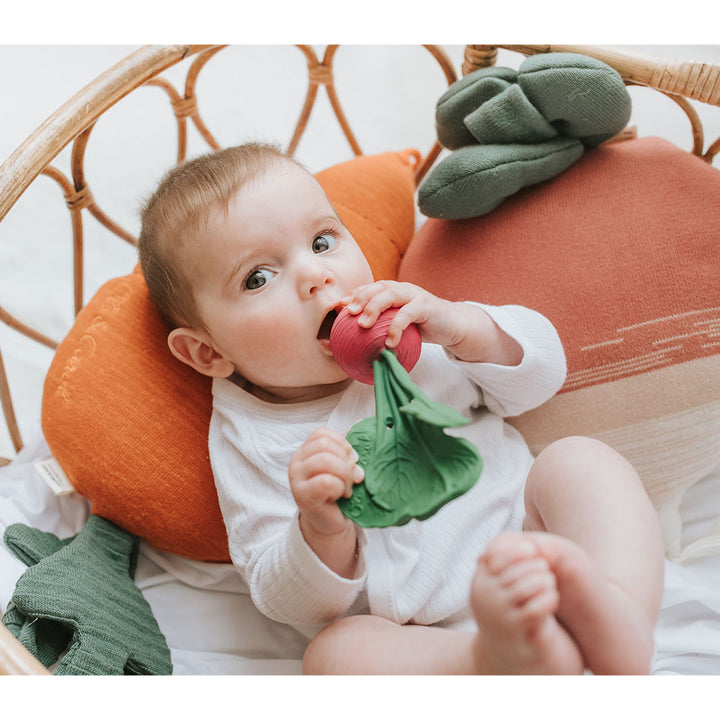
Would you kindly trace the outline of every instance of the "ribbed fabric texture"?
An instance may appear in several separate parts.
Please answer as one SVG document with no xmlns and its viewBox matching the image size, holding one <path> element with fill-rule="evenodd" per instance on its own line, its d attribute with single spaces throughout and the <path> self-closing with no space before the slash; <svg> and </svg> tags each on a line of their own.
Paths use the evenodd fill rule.
<svg viewBox="0 0 720 720">
<path fill-rule="evenodd" d="M 54 675 L 73 675 L 172 674 L 172 665 L 168 646 L 149 605 L 133 581 L 137 558 L 138 539 L 102 518 L 92 514 L 83 529 L 74 537 L 61 541 L 54 535 L 19 524 L 12 525 L 5 530 L 5 542 L 16 555 L 30 566 L 18 581 L 11 601 L 2 621 L 28 650 L 48 668 L 57 662 Z"/>
</svg>

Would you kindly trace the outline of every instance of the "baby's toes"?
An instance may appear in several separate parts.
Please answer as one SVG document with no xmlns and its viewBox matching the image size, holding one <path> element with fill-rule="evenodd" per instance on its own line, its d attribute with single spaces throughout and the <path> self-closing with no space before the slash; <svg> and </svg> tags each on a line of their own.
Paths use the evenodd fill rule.
<svg viewBox="0 0 720 720">
<path fill-rule="evenodd" d="M 537 604 L 544 608 L 545 602 L 533 603 L 535 599 L 543 598 L 551 603 L 559 598 L 556 580 L 554 575 L 547 566 L 533 560 L 528 562 L 519 562 L 518 566 L 525 566 L 526 573 L 518 573 L 522 568 L 512 568 L 514 577 L 511 582 L 503 576 L 501 581 L 512 605 L 525 611 L 529 609 L 537 611 Z"/>
<path fill-rule="evenodd" d="M 504 589 L 507 594 L 509 604 L 512 608 L 512 614 L 517 627 L 528 639 L 533 636 L 553 618 L 558 610 L 560 598 L 554 574 L 546 569 L 538 571 L 532 571 Z"/>
<path fill-rule="evenodd" d="M 539 557 L 538 551 L 535 545 L 521 533 L 503 533 L 493 540 L 486 549 L 484 559 L 489 572 L 496 574 L 502 573 L 513 564 L 523 560 Z"/>
<path fill-rule="evenodd" d="M 548 562 L 545 558 L 538 556 L 537 557 L 523 558 L 503 567 L 496 575 L 500 586 L 504 588 L 511 588 L 529 576 L 548 573 L 552 576 L 552 571 Z"/>
</svg>

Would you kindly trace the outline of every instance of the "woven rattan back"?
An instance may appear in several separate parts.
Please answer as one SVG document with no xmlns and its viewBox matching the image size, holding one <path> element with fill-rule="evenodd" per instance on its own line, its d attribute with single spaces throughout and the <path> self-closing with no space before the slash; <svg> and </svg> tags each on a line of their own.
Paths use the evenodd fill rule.
<svg viewBox="0 0 720 720">
<path fill-rule="evenodd" d="M 202 71 L 226 46 L 182 46 L 142 47 L 102 74 L 49 117 L 5 162 L 0 173 L 0 222 L 39 174 L 51 178 L 62 192 L 70 215 L 73 240 L 73 304 L 75 314 L 83 307 L 84 253 L 84 219 L 88 214 L 124 241 L 134 245 L 137 238 L 106 213 L 94 197 L 85 172 L 85 155 L 96 121 L 117 103 L 141 86 L 155 86 L 166 94 L 177 124 L 177 162 L 183 161 L 187 153 L 188 124 L 192 123 L 209 148 L 216 149 L 221 146 L 203 120 L 196 92 L 197 79 Z M 665 60 L 620 52 L 603 47 L 538 45 L 467 45 L 464 53 L 463 74 L 495 64 L 499 47 L 526 55 L 547 52 L 580 52 L 604 61 L 619 71 L 628 85 L 641 85 L 658 90 L 678 104 L 688 117 L 692 134 L 692 152 L 710 163 L 720 150 L 720 137 L 706 146 L 704 127 L 691 100 L 720 106 L 720 67 L 706 63 Z M 307 63 L 307 88 L 299 116 L 286 149 L 290 155 L 295 153 L 306 129 L 319 92 L 323 87 L 342 132 L 354 154 L 359 155 L 362 151 L 340 102 L 335 82 L 334 63 L 338 46 L 330 45 L 320 57 L 312 46 L 297 46 Z M 6 372 L 0 351 L 0 399 L 11 440 L 16 452 L 22 447 L 23 442 L 14 411 Z M 0 296 L 0 322 L 52 350 L 59 342 L 5 310 Z M 437 63 L 449 85 L 458 78 L 447 53 L 439 46 L 425 46 Z M 187 58 L 189 65 L 180 91 L 162 73 Z M 436 142 L 426 153 L 416 172 L 416 180 L 420 182 L 442 149 Z M 71 148 L 69 177 L 51 163 L 64 148 Z"/>
</svg>

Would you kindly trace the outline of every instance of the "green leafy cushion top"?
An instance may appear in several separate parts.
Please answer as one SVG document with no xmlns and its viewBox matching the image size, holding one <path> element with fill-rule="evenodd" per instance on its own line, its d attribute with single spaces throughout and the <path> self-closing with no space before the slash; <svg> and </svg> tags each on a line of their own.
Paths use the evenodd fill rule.
<svg viewBox="0 0 720 720">
<path fill-rule="evenodd" d="M 574 53 L 553 53 L 533 56 L 525 60 L 517 71 L 508 68 L 492 67 L 476 70 L 455 83 L 438 99 L 436 110 L 437 135 L 441 144 L 453 151 L 434 167 L 418 190 L 418 207 L 423 214 L 433 218 L 462 219 L 488 214 L 506 198 L 529 186 L 549 180 L 574 164 L 588 148 L 593 148 L 622 130 L 631 117 L 631 98 L 619 73 L 600 60 Z"/>
</svg>

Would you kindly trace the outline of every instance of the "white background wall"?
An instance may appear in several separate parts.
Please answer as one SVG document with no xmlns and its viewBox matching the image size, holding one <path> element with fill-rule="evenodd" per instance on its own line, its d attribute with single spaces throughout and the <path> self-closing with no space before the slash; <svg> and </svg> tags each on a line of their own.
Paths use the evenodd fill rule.
<svg viewBox="0 0 720 720">
<path fill-rule="evenodd" d="M 341 48 L 336 57 L 336 86 L 364 152 L 371 153 L 413 146 L 427 151 L 434 140 L 434 102 L 447 85 L 428 52 L 417 46 L 350 46 Z M 54 337 L 61 338 L 72 322 L 70 232 L 69 217 L 60 191 L 51 180 L 41 177 L 0 226 L 0 306 Z M 287 143 L 305 97 L 305 58 L 297 48 L 286 46 L 251 46 L 224 49 L 201 73 L 197 91 L 204 120 L 223 146 L 253 137 Z M 86 158 L 87 177 L 96 200 L 109 215 L 137 234 L 139 206 L 174 159 L 176 130 L 174 117 L 163 92 L 147 87 L 114 108 L 94 128 Z M 0 45 L 0 78 L 3 102 L 0 118 L 0 160 L 4 160 L 48 115 L 98 74 L 136 48 L 132 45 Z M 16 407 L 23 431 L 29 435 L 39 416 L 41 382 L 52 355 L 0 324 L 0 345 L 15 394 Z M 90 219 L 86 220 L 87 297 L 108 277 L 127 273 L 135 265 L 135 251 Z M 692 144 L 688 120 L 674 103 L 643 88 L 632 88 L 633 110 L 632 124 L 638 124 L 640 135 L 662 134 L 688 150 Z M 322 90 L 297 157 L 313 171 L 351 157 L 351 150 L 332 119 Z M 720 45 L 621 46 L 650 55 L 720 63 Z M 720 136 L 720 109 L 695 104 L 708 129 L 706 145 Z M 0 423 L 0 457 L 13 454 L 4 423 Z M 501 51 L 497 64 L 517 67 L 523 58 Z M 459 73 L 463 47 L 453 44 L 446 47 Z M 190 154 L 207 149 L 203 141 L 191 130 Z M 174 67 L 167 75 L 181 90 L 184 71 Z M 63 153 L 54 164 L 67 172 L 68 153 Z"/>
</svg>

